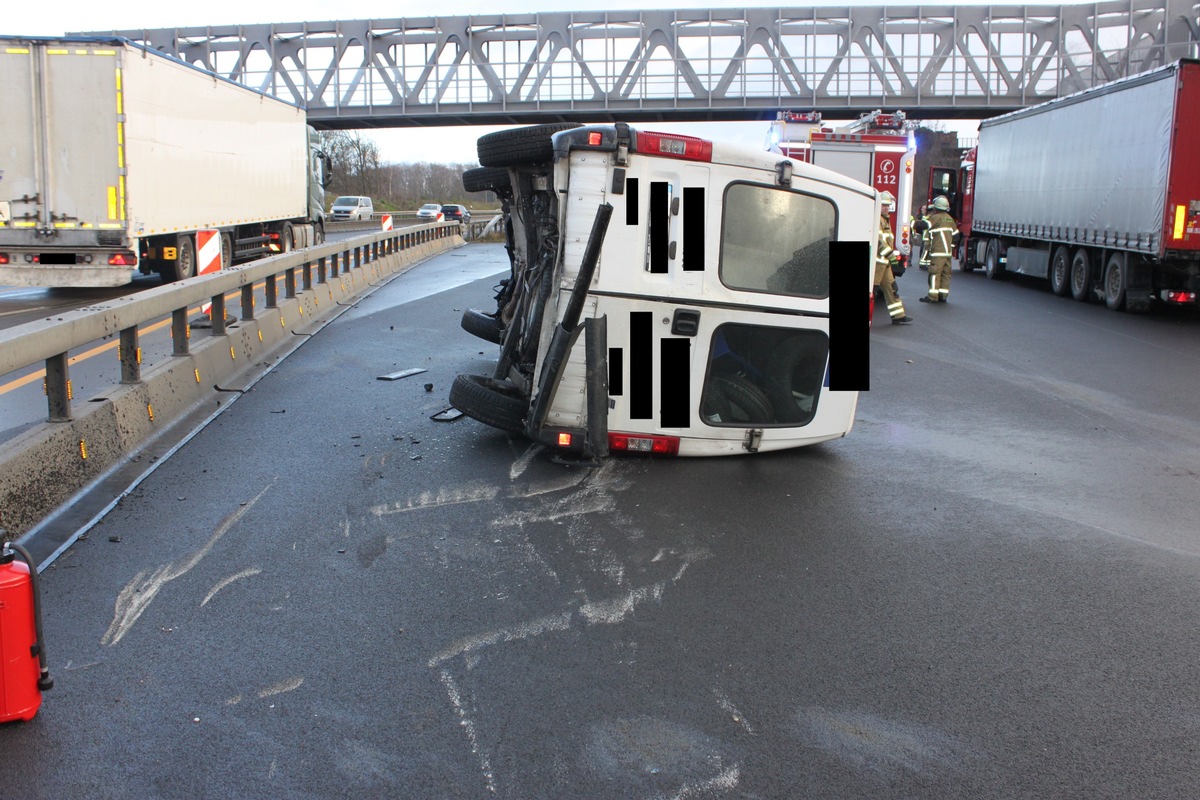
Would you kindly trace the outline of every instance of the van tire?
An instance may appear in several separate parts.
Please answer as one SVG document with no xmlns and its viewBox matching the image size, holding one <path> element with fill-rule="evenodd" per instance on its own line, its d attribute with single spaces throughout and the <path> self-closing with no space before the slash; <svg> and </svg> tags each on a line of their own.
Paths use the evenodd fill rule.
<svg viewBox="0 0 1200 800">
<path fill-rule="evenodd" d="M 502 340 L 503 325 L 498 317 L 486 313 L 477 309 L 468 309 L 463 314 L 461 321 L 461 327 L 469 333 L 482 339 L 499 345 Z"/>
<path fill-rule="evenodd" d="M 744 424 L 770 424 L 776 422 L 775 413 L 770 400 L 756 385 L 741 375 L 729 373 L 711 375 L 705 390 L 702 412 L 706 419 L 714 415 L 719 417 L 719 424 L 733 425 Z"/>
<path fill-rule="evenodd" d="M 460 410 L 466 415 L 480 422 L 512 434 L 524 434 L 524 421 L 529 406 L 528 401 L 515 387 L 480 376 L 460 374 L 455 379 L 451 387 L 449 398 L 451 405 Z"/>
<path fill-rule="evenodd" d="M 508 167 L 550 162 L 553 158 L 552 134 L 582 126 L 578 123 L 567 123 L 552 123 L 499 131 L 481 136 L 477 141 L 477 152 L 480 164 L 484 167 Z"/>
<path fill-rule="evenodd" d="M 503 194 L 511 194 L 511 180 L 507 168 L 481 167 L 467 170 L 462 173 L 462 182 L 464 190 L 472 193 L 476 192 L 491 191 Z"/>
</svg>

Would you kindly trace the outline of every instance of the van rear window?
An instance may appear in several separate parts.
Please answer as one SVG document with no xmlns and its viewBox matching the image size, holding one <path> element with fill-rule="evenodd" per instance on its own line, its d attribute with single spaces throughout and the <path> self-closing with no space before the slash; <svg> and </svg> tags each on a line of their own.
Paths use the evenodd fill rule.
<svg viewBox="0 0 1200 800">
<path fill-rule="evenodd" d="M 836 208 L 829 199 L 760 184 L 732 183 L 726 188 L 721 247 L 720 277 L 723 283 L 731 288 L 757 292 L 817 298 L 827 297 L 829 292 L 829 268 L 828 245 L 836 236 Z"/>
<path fill-rule="evenodd" d="M 776 426 L 797 427 L 806 425 L 814 418 L 828 362 L 829 338 L 823 331 L 728 323 L 718 327 L 713 335 L 701 404 L 703 421 L 710 426 Z"/>
</svg>

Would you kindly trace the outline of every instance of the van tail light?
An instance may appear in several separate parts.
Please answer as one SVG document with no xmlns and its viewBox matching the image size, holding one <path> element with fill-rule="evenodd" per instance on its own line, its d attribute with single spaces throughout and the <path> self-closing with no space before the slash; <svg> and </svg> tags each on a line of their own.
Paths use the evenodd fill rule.
<svg viewBox="0 0 1200 800">
<path fill-rule="evenodd" d="M 679 437 L 649 435 L 649 436 L 610 432 L 608 435 L 609 449 L 614 452 L 618 451 L 636 453 L 644 453 L 666 455 L 678 455 L 680 441 Z"/>
<path fill-rule="evenodd" d="M 642 154 L 663 156 L 695 161 L 712 162 L 712 142 L 695 137 L 673 134 L 637 131 L 634 151 Z"/>
<path fill-rule="evenodd" d="M 10 259 L 7 253 L 0 253 L 0 265 L 5 265 L 10 263 Z"/>
</svg>

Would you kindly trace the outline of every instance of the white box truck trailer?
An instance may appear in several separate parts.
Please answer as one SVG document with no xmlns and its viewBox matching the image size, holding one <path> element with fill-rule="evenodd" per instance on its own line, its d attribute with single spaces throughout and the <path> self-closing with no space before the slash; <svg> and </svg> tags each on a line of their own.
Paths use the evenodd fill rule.
<svg viewBox="0 0 1200 800">
<path fill-rule="evenodd" d="M 197 232 L 218 231 L 222 265 L 324 241 L 324 187 L 328 182 L 329 164 L 302 109 L 231 82 L 166 55 L 120 38 L 70 37 L 52 39 L 0 36 L 0 147 L 0 284 L 51 287 L 113 286 L 128 283 L 137 272 L 159 272 L 165 281 L 189 277 L 197 272 Z"/>
</svg>

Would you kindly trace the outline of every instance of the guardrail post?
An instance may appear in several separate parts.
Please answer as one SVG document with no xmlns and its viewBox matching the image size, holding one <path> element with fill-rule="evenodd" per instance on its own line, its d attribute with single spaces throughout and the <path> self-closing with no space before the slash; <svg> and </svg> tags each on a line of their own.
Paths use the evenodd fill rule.
<svg viewBox="0 0 1200 800">
<path fill-rule="evenodd" d="M 70 398 L 71 392 L 68 371 L 68 358 L 66 352 L 48 358 L 45 363 L 46 377 L 46 390 L 49 422 L 66 422 L 71 420 Z"/>
<path fill-rule="evenodd" d="M 295 268 L 289 268 L 285 270 L 285 296 L 290 299 L 296 297 L 296 283 Z"/>
<path fill-rule="evenodd" d="M 211 336 L 224 336 L 226 333 L 226 313 L 225 298 L 223 293 L 212 296 L 211 301 L 210 315 L 211 323 Z"/>
<path fill-rule="evenodd" d="M 327 257 L 322 257 L 318 259 L 317 266 L 317 282 L 320 284 L 326 283 Z"/>
<path fill-rule="evenodd" d="M 277 276 L 273 274 L 266 277 L 264 290 L 265 294 L 265 303 L 267 308 L 275 308 L 278 304 Z"/>
<path fill-rule="evenodd" d="M 135 384 L 141 382 L 140 371 L 140 358 L 139 335 L 137 326 L 121 329 L 119 343 L 119 358 L 121 365 L 121 384 Z"/>
<path fill-rule="evenodd" d="M 313 285 L 312 272 L 313 262 L 306 261 L 302 267 L 302 283 L 303 291 L 310 291 Z"/>
<path fill-rule="evenodd" d="M 186 307 L 175 309 L 172 313 L 172 326 L 173 356 L 186 356 L 189 352 L 189 345 L 190 327 L 187 320 L 188 311 Z"/>
<path fill-rule="evenodd" d="M 339 274 L 339 264 L 342 253 L 335 253 L 330 256 L 330 278 L 337 278 Z"/>
<path fill-rule="evenodd" d="M 241 315 L 244 320 L 253 320 L 255 312 L 253 284 L 246 284 L 241 287 L 240 299 L 241 305 Z"/>
</svg>

